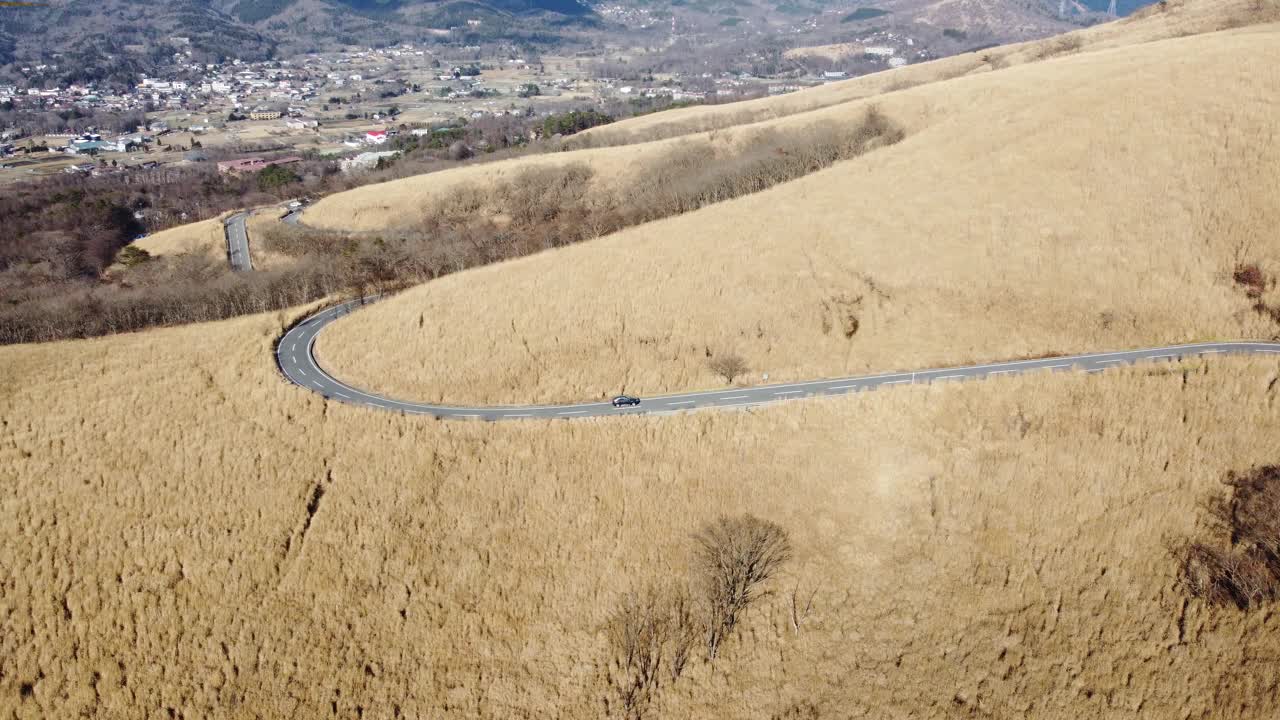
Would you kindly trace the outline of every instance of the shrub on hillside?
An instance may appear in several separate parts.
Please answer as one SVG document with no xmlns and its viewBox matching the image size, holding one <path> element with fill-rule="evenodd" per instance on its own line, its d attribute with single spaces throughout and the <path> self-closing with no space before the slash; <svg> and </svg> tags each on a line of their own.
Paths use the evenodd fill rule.
<svg viewBox="0 0 1280 720">
<path fill-rule="evenodd" d="M 116 261 L 127 267 L 131 268 L 146 262 L 152 259 L 151 254 L 144 249 L 133 245 L 127 245 L 117 254 Z"/>
<path fill-rule="evenodd" d="M 708 367 L 716 374 L 724 379 L 726 383 L 732 384 L 735 378 L 746 373 L 748 369 L 746 361 L 739 355 L 735 353 L 722 353 L 708 360 Z"/>
<path fill-rule="evenodd" d="M 1188 542 L 1179 548 L 1182 584 L 1187 593 L 1216 605 L 1232 605 L 1242 610 L 1252 609 L 1280 598 L 1280 466 L 1265 466 L 1244 474 L 1230 473 L 1225 481 L 1231 492 L 1215 496 L 1208 503 L 1209 525 L 1218 539 L 1210 542 Z"/>
</svg>

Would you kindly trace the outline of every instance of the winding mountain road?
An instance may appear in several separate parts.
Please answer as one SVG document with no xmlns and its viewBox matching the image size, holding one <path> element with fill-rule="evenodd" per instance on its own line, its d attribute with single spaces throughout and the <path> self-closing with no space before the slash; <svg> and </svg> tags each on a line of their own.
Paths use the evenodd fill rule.
<svg viewBox="0 0 1280 720">
<path fill-rule="evenodd" d="M 772 385 L 664 395 L 644 398 L 640 407 L 615 408 L 608 402 L 592 402 L 562 405 L 460 407 L 399 400 L 374 394 L 336 379 L 323 368 L 314 355 L 315 339 L 326 326 L 372 302 L 355 300 L 317 312 L 291 328 L 278 342 L 275 353 L 280 370 L 289 381 L 339 402 L 406 413 L 458 419 L 495 420 L 542 418 L 570 419 L 583 417 L 675 412 L 711 407 L 747 407 L 783 400 L 846 394 L 888 386 L 956 381 L 1042 371 L 1082 371 L 1092 373 L 1140 362 L 1172 361 L 1190 357 L 1230 354 L 1270 354 L 1280 359 L 1280 343 L 1259 341 L 1211 342 L 1142 349 L 1023 360 Z"/>
<path fill-rule="evenodd" d="M 224 231 L 228 248 L 228 260 L 232 270 L 239 272 L 247 272 L 253 269 L 249 248 L 246 221 L 250 213 L 246 211 L 229 216 L 224 222 Z"/>
</svg>

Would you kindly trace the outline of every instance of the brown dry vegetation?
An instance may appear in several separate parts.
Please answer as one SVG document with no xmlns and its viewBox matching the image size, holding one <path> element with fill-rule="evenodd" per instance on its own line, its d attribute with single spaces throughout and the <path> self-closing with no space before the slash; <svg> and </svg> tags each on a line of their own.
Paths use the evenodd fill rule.
<svg viewBox="0 0 1280 720">
<path fill-rule="evenodd" d="M 1190 542 L 1176 551 L 1183 561 L 1182 577 L 1184 586 L 1191 596 L 1205 599 L 1217 605 L 1234 605 L 1242 611 L 1265 606 L 1280 598 L 1280 466 L 1268 465 L 1243 473 L 1229 472 L 1224 481 L 1231 491 L 1214 494 L 1207 503 L 1208 521 L 1213 536 L 1210 540 Z"/>
<path fill-rule="evenodd" d="M 207 718 L 256 717 L 600 717 L 611 694 L 608 620 L 630 592 L 689 576 L 693 532 L 720 515 L 755 514 L 788 530 L 794 556 L 725 642 L 714 667 L 696 655 L 651 708 L 655 717 L 729 718 L 891 716 L 946 718 L 969 712 L 1005 717 L 1271 717 L 1277 701 L 1272 665 L 1280 616 L 1186 603 L 1164 539 L 1195 532 L 1200 502 L 1226 472 L 1274 462 L 1280 423 L 1276 360 L 1233 360 L 1093 375 L 1049 375 L 899 390 L 754 410 L 587 422 L 446 423 L 336 406 L 280 381 L 269 357 L 273 338 L 289 317 L 257 317 L 85 341 L 0 349 L 0 717 Z M 797 632 L 788 592 L 797 584 L 816 594 Z"/>
<path fill-rule="evenodd" d="M 1233 471 L 1239 478 L 1280 460 L 1280 362 L 1259 358 L 1138 367 L 1098 375 L 1050 374 L 889 390 L 740 411 L 558 422 L 448 423 L 333 405 L 280 379 L 270 354 L 280 330 L 307 309 L 86 341 L 0 347 L 0 718 L 595 718 L 628 714 L 617 702 L 641 678 L 640 711 L 671 718 L 1018 717 L 1272 718 L 1280 701 L 1273 661 L 1280 649 L 1280 617 L 1187 598 L 1183 557 L 1169 554 L 1169 539 L 1202 537 L 1203 503 Z M 706 358 L 731 351 L 774 378 L 1226 335 L 1276 332 L 1257 304 L 1277 305 L 1277 183 L 1275 25 L 1060 59 L 887 95 L 876 104 L 909 129 L 902 142 L 769 190 L 576 246 L 454 275 L 370 308 L 326 330 L 321 349 L 341 373 L 386 389 L 453 398 L 574 397 L 609 390 L 717 385 Z M 749 514 L 778 525 L 789 559 L 757 585 L 710 663 L 688 648 L 709 523 Z M 1230 515 L 1274 547 L 1268 502 Z M 817 119 L 864 118 L 866 103 L 852 103 Z M 385 260 L 356 248 L 353 266 Z M 199 263 L 185 252 L 158 262 Z"/>
<path fill-rule="evenodd" d="M 179 226 L 154 233 L 132 243 L 156 257 L 191 252 L 205 254 L 216 259 L 226 259 L 226 245 L 222 219 L 226 216 L 222 215 L 211 219 Z"/>
<path fill-rule="evenodd" d="M 1280 144 L 1276 129 L 1280 75 L 1272 71 L 1280 26 L 1269 25 L 1067 57 L 884 95 L 876 107 L 908 130 L 904 141 L 759 193 L 592 241 L 427 284 L 363 311 L 360 322 L 337 323 L 317 343 L 323 360 L 336 375 L 383 393 L 446 402 L 555 401 L 711 387 L 720 384 L 705 362 L 709 352 L 732 347 L 755 372 L 779 381 L 1211 338 L 1271 337 L 1278 324 L 1235 287 L 1233 269 L 1248 260 L 1272 275 L 1280 265 Z M 812 115 L 858 118 L 865 104 L 853 103 Z M 1271 287 L 1262 301 L 1280 307 L 1280 292 Z"/>
</svg>

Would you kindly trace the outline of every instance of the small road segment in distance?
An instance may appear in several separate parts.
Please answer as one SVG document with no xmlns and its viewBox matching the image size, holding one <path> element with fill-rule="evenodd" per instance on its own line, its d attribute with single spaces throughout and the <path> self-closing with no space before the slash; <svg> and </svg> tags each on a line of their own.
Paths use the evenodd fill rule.
<svg viewBox="0 0 1280 720">
<path fill-rule="evenodd" d="M 276 345 L 276 358 L 280 370 L 290 382 L 339 402 L 411 414 L 468 420 L 557 419 L 677 412 L 705 408 L 739 408 L 808 397 L 840 395 L 886 387 L 979 379 L 1041 371 L 1057 372 L 1078 371 L 1093 373 L 1141 362 L 1157 362 L 1232 354 L 1268 354 L 1280 360 L 1280 343 L 1263 341 L 1209 342 L 1133 350 L 1074 355 L 812 381 L 643 397 L 640 406 L 616 408 L 608 401 L 558 405 L 461 407 L 399 400 L 370 393 L 337 379 L 323 369 L 313 354 L 316 337 L 329 324 L 357 310 L 373 300 L 354 300 L 317 312 L 290 328 Z"/>
<path fill-rule="evenodd" d="M 253 269 L 249 248 L 246 221 L 250 212 L 241 212 L 228 217 L 224 222 L 224 231 L 227 243 L 228 259 L 231 269 L 238 272 L 247 272 Z"/>
</svg>

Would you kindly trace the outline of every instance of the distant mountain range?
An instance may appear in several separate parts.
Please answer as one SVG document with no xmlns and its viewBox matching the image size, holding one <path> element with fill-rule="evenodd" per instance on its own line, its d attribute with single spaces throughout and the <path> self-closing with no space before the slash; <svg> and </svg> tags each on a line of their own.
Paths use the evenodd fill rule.
<svg viewBox="0 0 1280 720">
<path fill-rule="evenodd" d="M 444 28 L 461 28 L 453 39 L 470 44 L 494 39 L 546 46 L 606 25 L 591 6 L 600 0 L 50 0 L 47 7 L 0 7 L 0 65 L 38 63 L 55 66 L 53 80 L 115 80 L 123 82 L 143 70 L 168 62 L 178 50 L 206 62 L 235 57 L 249 61 L 345 45 L 383 45 L 403 41 L 419 41 Z M 917 22 L 958 31 L 978 30 L 978 34 L 1002 41 L 1040 36 L 1069 29 L 1070 24 L 1057 16 L 1058 0 L 867 0 L 858 4 L 865 16 L 890 15 L 894 24 Z M 613 4 L 629 5 L 658 13 L 695 11 L 721 15 L 750 7 L 793 23 L 805 16 L 818 17 L 828 8 L 827 0 L 614 0 Z M 1072 0 L 1067 3 L 1078 19 L 1082 9 L 1104 13 L 1110 0 Z M 1118 10 L 1126 14 L 1150 0 L 1121 0 Z"/>
<path fill-rule="evenodd" d="M 173 38 L 187 38 L 181 48 L 208 58 L 237 57 L 251 61 L 287 52 L 314 50 L 340 45 L 379 45 L 425 37 L 428 30 L 464 26 L 469 34 L 493 37 L 530 38 L 568 26 L 591 26 L 600 22 L 590 7 L 577 0 L 53 0 L 45 7 L 0 7 L 0 62 L 51 62 L 56 53 L 64 56 L 59 66 L 76 67 L 86 62 L 104 66 L 88 75 L 113 75 L 111 63 L 148 63 L 174 52 Z M 466 20 L 481 19 L 480 28 L 467 27 Z"/>
</svg>

